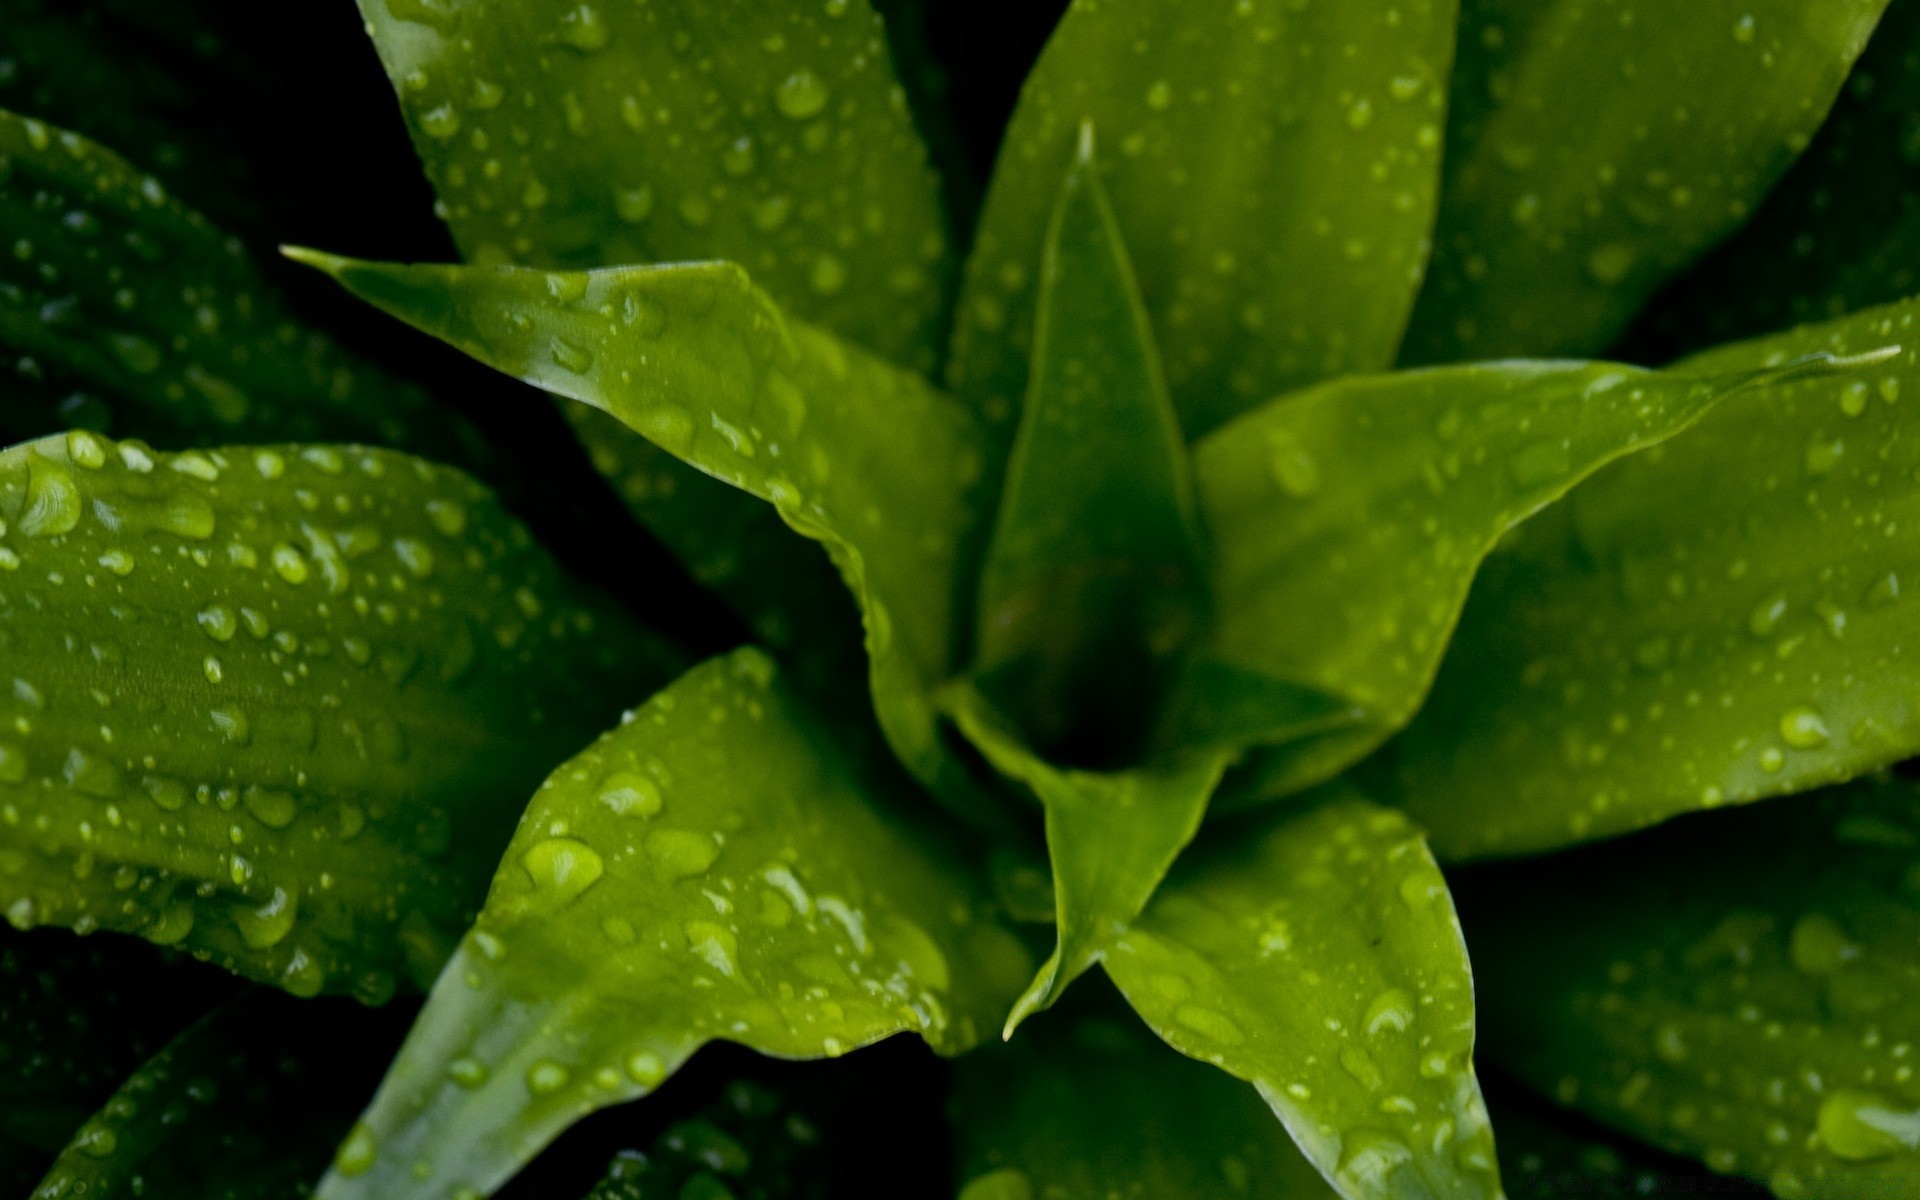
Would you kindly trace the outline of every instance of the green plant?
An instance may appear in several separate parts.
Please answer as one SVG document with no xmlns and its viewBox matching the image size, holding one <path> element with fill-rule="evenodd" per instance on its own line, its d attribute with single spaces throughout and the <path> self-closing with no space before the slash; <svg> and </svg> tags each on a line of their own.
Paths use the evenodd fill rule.
<svg viewBox="0 0 1920 1200">
<path fill-rule="evenodd" d="M 299 155 L 238 155 L 242 126 L 155 118 L 212 79 L 221 110 L 275 91 L 270 64 L 332 0 L 283 18 L 4 0 L 0 112 L 0 338 L 13 362 L 0 459 L 0 903 L 17 932 L 1 945 L 0 1164 L 39 1200 L 136 1195 L 471 1200 L 517 1186 L 585 1194 L 550 1143 L 589 1114 L 653 1093 L 713 1041 L 784 1059 L 829 1059 L 906 1032 L 950 1057 L 954 1182 L 966 1200 L 1116 1196 L 1496 1197 L 1652 1190 L 1716 1186 L 1685 1159 L 1795 1197 L 1919 1196 L 1920 793 L 1895 767 L 1920 747 L 1909 631 L 1920 452 L 1904 418 L 1917 388 L 1913 123 L 1920 114 L 1920 11 L 1911 0 L 1747 0 L 1640 8 L 1581 0 L 1074 0 L 1027 76 L 983 194 L 971 182 L 993 77 L 954 45 L 953 23 L 1016 18 L 908 0 L 359 0 L 463 265 L 402 265 L 289 249 L 370 304 L 555 397 L 592 463 L 658 544 L 621 525 L 521 396 L 505 414 L 430 399 L 488 385 L 357 317 L 259 249 L 290 228 L 385 251 L 289 184 Z M 708 1104 L 672 1087 L 640 1107 L 696 1123 L 631 1130 L 595 1197 L 824 1194 L 905 1091 L 947 1092 L 925 1064 L 837 1124 L 752 1083 Z M 19 1048 L 64 1021 L 76 1068 Z M 624 606 L 569 572 L 608 582 L 639 575 Z M 681 567 L 739 619 L 711 620 Z M 226 237 L 146 169 L 241 231 Z M 314 330 L 325 312 L 366 354 Z"/>
</svg>

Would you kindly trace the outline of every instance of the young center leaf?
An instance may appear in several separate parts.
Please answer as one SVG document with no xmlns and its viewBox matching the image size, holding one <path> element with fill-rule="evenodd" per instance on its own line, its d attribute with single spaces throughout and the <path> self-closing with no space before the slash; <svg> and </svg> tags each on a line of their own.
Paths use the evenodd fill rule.
<svg viewBox="0 0 1920 1200">
<path fill-rule="evenodd" d="M 358 296 L 502 371 L 606 411 L 690 465 L 773 505 L 790 526 L 826 547 L 864 611 L 875 710 L 897 754 L 915 776 L 945 795 L 966 794 L 966 785 L 939 742 L 930 692 L 952 671 L 964 565 L 975 560 L 984 522 L 977 488 L 985 467 L 986 439 L 976 418 L 920 379 L 801 322 L 789 319 L 731 263 L 559 273 L 507 267 L 404 266 L 372 264 L 301 252 Z"/>
<path fill-rule="evenodd" d="M 1334 1194 L 1293 1144 L 1253 1088 L 1170 1050 L 1118 1003 L 1083 1004 L 1076 1000 L 1027 1026 L 1012 1043 L 967 1055 L 956 1064 L 953 1116 L 962 1200 L 1103 1200 L 1122 1195 L 1152 1196 L 1157 1200 L 1208 1200 L 1227 1195 L 1253 1200 L 1331 1200 Z"/>
<path fill-rule="evenodd" d="M 6 692 L 0 696 L 0 908 L 13 925 L 133 932 L 299 994 L 350 991 L 377 1002 L 403 981 L 429 981 L 473 913 L 522 802 L 540 773 L 666 672 L 671 657 L 615 611 L 570 582 L 485 490 L 466 476 L 397 453 L 350 447 L 288 446 L 167 454 L 79 431 L 0 451 L 0 633 Z"/>
<path fill-rule="evenodd" d="M 76 1134 L 32 1193 L 30 1200 L 135 1200 L 147 1197 L 217 1197 L 221 1200 L 279 1200 L 302 1193 L 323 1169 L 334 1146 L 347 1129 L 399 1033 L 392 1015 L 340 1001 L 312 1003 L 253 989 L 208 1014 L 139 1068 Z"/>
<path fill-rule="evenodd" d="M 1488 1054 L 1547 1094 L 1659 1146 L 1703 1160 L 1716 1172 L 1760 1179 L 1780 1198 L 1920 1195 L 1920 1084 L 1908 1059 L 1920 1028 L 1911 999 L 1920 980 L 1920 879 L 1913 864 L 1920 839 L 1920 794 L 1910 780 L 1868 780 L 1818 795 L 1775 800 L 1733 813 L 1701 814 L 1631 838 L 1523 865 L 1503 865 L 1463 884 L 1463 902 L 1480 976 Z"/>
<path fill-rule="evenodd" d="M 1744 396 L 1654 453 L 1615 465 L 1585 485 L 1493 559 L 1470 601 L 1426 708 L 1370 771 L 1369 786 L 1411 810 L 1446 858 L 1531 852 L 1639 828 L 1684 812 L 1794 792 L 1852 777 L 1907 757 L 1920 745 L 1907 587 L 1920 567 L 1905 531 L 1920 517 L 1920 451 L 1905 413 L 1920 385 L 1920 305 L 1910 302 L 1716 351 L 1674 369 L 1679 374 L 1756 367 L 1816 351 L 1849 356 L 1892 346 L 1906 349 L 1848 376 L 1776 382 Z"/>
<path fill-rule="evenodd" d="M 1189 433 L 1199 435 L 1275 394 L 1347 372 L 1385 370 L 1394 358 L 1423 270 L 1436 201 L 1447 73 L 1452 60 L 1457 0 L 1418 0 L 1393 6 L 1295 3 L 1290 0 L 1080 0 L 1070 6 L 1029 79 L 1005 138 L 959 302 L 951 382 L 961 396 L 1002 422 L 1019 412 L 1042 281 L 1036 275 L 1054 206 L 1056 165 L 1068 161 L 1082 122 L 1093 121 L 1107 147 L 1100 169 L 1138 269 L 1146 306 L 1163 338 L 1171 391 Z"/>
<path fill-rule="evenodd" d="M 110 150 L 37 121 L 0 112 L 0 234 L 13 250 L 0 258 L 0 352 L 13 366 L 6 402 L 0 405 L 0 441 L 11 442 L 73 426 L 142 436 L 166 446 L 213 446 L 247 441 L 327 439 L 381 441 L 454 462 L 485 462 L 489 456 L 470 427 L 298 321 L 255 269 L 242 248 Z"/>
<path fill-rule="evenodd" d="M 1431 274 L 1414 314 L 1403 357 L 1414 364 L 1539 354 L 1588 356 L 1603 351 L 1654 289 L 1742 223 L 1817 130 L 1888 0 L 1707 0 L 1640 13 L 1584 0 L 1464 0 Z"/>
<path fill-rule="evenodd" d="M 1356 377 L 1319 386 L 1251 413 L 1203 440 L 1194 450 L 1201 509 L 1211 542 L 1212 622 L 1196 646 L 1186 694 L 1176 699 L 1174 736 L 1189 742 L 1231 738 L 1272 747 L 1254 757 L 1220 798 L 1230 808 L 1318 783 L 1357 761 L 1410 719 L 1427 692 L 1479 564 L 1504 534 L 1606 464 L 1678 434 L 1729 394 L 1774 378 L 1832 375 L 1852 362 L 1817 355 L 1717 372 L 1653 372 L 1605 363 L 1515 362 Z M 1307 739 L 1291 726 L 1261 729 L 1284 686 L 1340 698 L 1359 718 Z M 1228 703 L 1244 690 L 1252 699 Z"/>
<path fill-rule="evenodd" d="M 699 666 L 554 774 L 532 800 L 477 923 L 442 976 L 389 1076 L 320 1188 L 320 1200 L 405 1200 L 488 1193 L 585 1112 L 647 1094 L 708 1040 L 727 1039 L 782 1058 L 832 1057 L 899 1032 L 917 1032 L 941 1053 L 959 1053 L 992 1032 L 1033 965 L 1022 944 L 997 921 L 980 873 L 951 835 L 933 836 L 898 815 L 890 787 L 849 760 L 776 679 L 773 661 L 754 648 Z"/>
<path fill-rule="evenodd" d="M 1400 815 L 1338 792 L 1310 810 L 1247 828 L 1226 827 L 1183 859 L 1148 908 L 1107 954 L 1104 968 L 1145 1021 L 1174 1048 L 1254 1084 L 1309 1160 L 1346 1200 L 1433 1197 L 1492 1199 L 1501 1195 L 1492 1135 L 1473 1070 L 1474 998 L 1466 951 L 1445 882 L 1416 830 Z"/>
</svg>

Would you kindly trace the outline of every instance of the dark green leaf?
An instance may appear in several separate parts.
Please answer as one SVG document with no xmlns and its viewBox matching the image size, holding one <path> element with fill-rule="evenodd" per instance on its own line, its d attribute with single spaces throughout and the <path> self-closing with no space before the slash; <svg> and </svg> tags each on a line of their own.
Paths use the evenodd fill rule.
<svg viewBox="0 0 1920 1200">
<path fill-rule="evenodd" d="M 1848 354 L 1904 343 L 1904 353 L 1854 377 L 1776 383 L 1727 405 L 1658 451 L 1616 464 L 1528 527 L 1487 566 L 1423 713 L 1374 769 L 1370 785 L 1406 806 L 1430 831 L 1442 856 L 1467 857 L 1534 851 L 1635 829 L 1687 811 L 1797 791 L 1857 775 L 1911 754 L 1920 743 L 1906 589 L 1920 571 L 1908 532 L 1920 518 L 1920 444 L 1905 413 L 1920 392 L 1920 306 L 1905 304 L 1715 352 L 1684 365 L 1690 372 L 1751 368 L 1812 352 Z"/>
<path fill-rule="evenodd" d="M 196 1200 L 281 1200 L 306 1193 L 375 1081 L 397 1031 L 391 1017 L 349 1004 L 301 1002 L 269 992 L 254 992 L 227 1004 L 182 1034 L 125 1082 L 103 1108 L 82 1126 L 32 1195 L 31 1200 L 127 1200 L 145 1197 L 192 1197 Z"/>
<path fill-rule="evenodd" d="M 436 1197 L 494 1188 L 585 1112 L 647 1094 L 706 1041 L 725 1038 L 783 1058 L 834 1056 L 899 1032 L 917 1032 L 943 1053 L 960 1052 L 994 1030 L 1033 965 L 1025 949 L 994 917 L 981 873 L 957 846 L 894 815 L 891 788 L 852 763 L 774 679 L 774 665 L 760 650 L 747 649 L 694 670 L 553 775 L 529 808 L 477 924 L 446 970 L 386 1082 L 319 1192 L 322 1199 Z"/>
<path fill-rule="evenodd" d="M 1754 336 L 1907 298 L 1920 290 L 1920 6 L 1896 2 L 1889 7 L 1816 139 L 1742 230 L 1661 295 L 1639 319 L 1629 342 L 1635 353 L 1664 358 L 1734 338 Z"/>
<path fill-rule="evenodd" d="M 302 252 L 302 259 L 326 270 L 362 298 L 507 373 L 608 412 L 686 462 L 773 505 L 792 528 L 825 545 L 864 610 L 875 708 L 894 749 L 915 776 L 945 794 L 961 794 L 967 785 L 939 743 L 930 692 L 954 669 L 956 626 L 962 606 L 962 565 L 973 561 L 982 526 L 977 486 L 985 469 L 985 435 L 970 413 L 919 379 L 784 315 L 732 264 L 697 264 L 562 274 L 516 268 L 379 265 Z"/>
<path fill-rule="evenodd" d="M 1472 1068 L 1474 986 L 1446 884 L 1418 834 L 1402 816 L 1340 793 L 1316 808 L 1250 829 L 1226 830 L 1185 857 L 1141 918 L 1114 943 L 1104 967 L 1149 1025 L 1175 1048 L 1255 1084 L 1312 1163 L 1348 1198 L 1497 1197 L 1500 1193 L 1491 1132 Z"/>
<path fill-rule="evenodd" d="M 139 434 L 162 444 L 210 446 L 250 440 L 319 439 L 382 441 L 455 462 L 484 461 L 489 455 L 466 424 L 436 409 L 423 394 L 380 373 L 295 320 L 234 242 L 173 200 L 162 186 L 101 146 L 35 121 L 0 112 L 0 234 L 12 251 L 0 258 L 0 352 L 13 362 L 17 378 L 0 412 L 0 440 L 13 441 L 77 424 Z"/>
<path fill-rule="evenodd" d="M 1200 643 L 1185 712 L 1186 738 L 1276 744 L 1233 784 L 1226 803 L 1237 805 L 1320 782 L 1362 757 L 1412 717 L 1430 684 L 1479 563 L 1502 535 L 1607 463 L 1677 434 L 1732 391 L 1775 376 L 1764 373 L 1655 373 L 1609 364 L 1517 362 L 1360 377 L 1324 384 L 1251 413 L 1203 440 L 1194 454 L 1202 511 L 1212 543 L 1212 625 Z M 1265 729 L 1284 686 L 1342 698 L 1362 719 L 1305 741 L 1291 725 Z M 1828 374 L 1840 363 L 1818 358 L 1775 366 L 1777 372 Z"/>
<path fill-rule="evenodd" d="M 1920 1196 L 1920 1086 L 1909 1058 L 1920 1024 L 1912 998 L 1920 984 L 1919 794 L 1910 781 L 1885 780 L 1725 813 L 1698 815 L 1637 837 L 1530 864 L 1496 868 L 1464 890 L 1491 1055 L 1546 1092 L 1654 1143 L 1704 1160 L 1714 1171 L 1755 1177 L 1784 1199 Z"/>
<path fill-rule="evenodd" d="M 1169 669 L 1202 618 L 1204 575 L 1190 464 L 1127 254 L 1096 172 L 1092 126 L 1087 126 L 1075 161 L 1060 192 L 1043 258 L 1033 370 L 996 520 L 980 574 L 972 673 L 1035 746 L 1057 760 L 1109 762 L 1135 755 L 1151 722 Z"/>
<path fill-rule="evenodd" d="M 1448 127 L 1445 173 L 1431 274 L 1413 319 L 1403 357 L 1415 364 L 1532 354 L 1587 356 L 1603 350 L 1655 288 L 1740 225 L 1814 135 L 1888 0 L 1694 0 L 1637 10 L 1579 0 L 1465 0 Z"/>
<path fill-rule="evenodd" d="M 828 1200 L 833 1194 L 825 1179 L 835 1158 L 846 1159 L 845 1147 L 822 1145 L 822 1134 L 803 1105 L 781 1092 L 745 1082 L 730 1085 L 720 1100 L 670 1127 L 644 1151 L 621 1151 L 586 1200 L 663 1200 L 685 1196 L 692 1200 Z"/>
<path fill-rule="evenodd" d="M 1392 362 L 1418 285 L 1435 208 L 1444 82 L 1453 54 L 1456 0 L 1415 0 L 1387 8 L 1366 4 L 1301 4 L 1287 0 L 1138 0 L 1129 4 L 1079 0 L 1070 8 L 1027 84 L 996 169 L 959 310 L 952 381 L 961 395 L 998 421 L 1012 417 L 1024 392 L 1041 253 L 1059 171 L 1069 162 L 1082 121 L 1092 120 L 1111 147 L 1102 171 L 1140 275 L 1145 301 L 1167 349 L 1167 378 L 1189 434 L 1199 434 L 1279 392 L 1339 374 L 1384 369 Z"/>
<path fill-rule="evenodd" d="M 1173 1052 L 1116 1005 L 1088 1009 L 1077 1004 L 1028 1025 L 1013 1043 L 965 1056 L 956 1066 L 955 1127 L 964 1200 L 1107 1200 L 1120 1195 L 1164 1200 L 1209 1200 L 1226 1195 L 1254 1200 L 1312 1200 L 1333 1195 L 1315 1168 L 1303 1158 L 1257 1093 L 1236 1079 Z"/>
<path fill-rule="evenodd" d="M 377 1001 L 403 980 L 429 980 L 472 914 L 526 794 L 544 770 L 665 673 L 668 656 L 617 613 L 567 580 L 483 488 L 459 473 L 385 450 L 293 446 L 169 454 L 76 432 L 0 452 L 0 639 L 7 683 L 0 712 L 0 909 L 19 928 L 48 924 L 135 932 L 300 994 L 350 990 Z"/>
</svg>

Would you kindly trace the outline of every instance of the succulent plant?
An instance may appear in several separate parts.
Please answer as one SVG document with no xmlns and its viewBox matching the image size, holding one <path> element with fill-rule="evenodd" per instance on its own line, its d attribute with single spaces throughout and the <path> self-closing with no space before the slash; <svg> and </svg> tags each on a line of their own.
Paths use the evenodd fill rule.
<svg viewBox="0 0 1920 1200">
<path fill-rule="evenodd" d="M 1357 1200 L 1746 1190 L 1799 1197 L 1920 1196 L 1920 792 L 1899 764 L 1920 751 L 1909 589 L 1920 566 L 1920 446 L 1903 418 L 1920 393 L 1920 8 L 1911 0 L 1394 0 L 1113 0 L 953 6 L 917 0 L 318 0 L 276 11 L 0 0 L 0 341 L 13 368 L 1 406 L 0 787 L 0 1178 L 42 1200 L 193 1196 L 405 1200 L 954 1194 L 969 1200 L 1334 1196 Z M 377 55 L 453 246 L 423 222 Z M 894 1123 L 912 1105 L 945 1107 L 947 1126 L 916 1141 Z M 376 308 L 524 385 L 493 378 L 374 314 Z M 954 1063 L 885 1065 L 903 1033 Z"/>
</svg>

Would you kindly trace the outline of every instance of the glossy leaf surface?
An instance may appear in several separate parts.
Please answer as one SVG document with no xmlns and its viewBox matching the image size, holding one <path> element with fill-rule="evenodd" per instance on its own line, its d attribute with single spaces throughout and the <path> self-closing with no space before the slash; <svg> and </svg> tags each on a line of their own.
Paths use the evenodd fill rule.
<svg viewBox="0 0 1920 1200">
<path fill-rule="evenodd" d="M 1813 137 L 1888 0 L 1710 0 L 1638 10 L 1586 0 L 1464 0 L 1448 127 L 1446 161 L 1431 273 L 1408 334 L 1405 361 L 1427 363 L 1533 354 L 1587 356 L 1603 351 L 1654 289 L 1739 225 Z"/>
<path fill-rule="evenodd" d="M 1314 1200 L 1333 1196 L 1317 1171 L 1302 1157 L 1256 1092 L 1235 1079 L 1171 1051 L 1117 1005 L 1095 1007 L 1076 1004 L 1029 1024 L 1011 1044 L 967 1055 L 956 1064 L 955 1127 L 963 1200 L 1015 1200 L 1040 1196 L 1055 1200 L 1107 1200 L 1112 1196 L 1139 1195 L 1164 1200 L 1207 1200 L 1226 1195 L 1258 1200 Z"/>
<path fill-rule="evenodd" d="M 167 446 L 206 446 L 253 440 L 331 439 L 387 442 L 452 462 L 484 461 L 488 455 L 466 424 L 434 408 L 422 392 L 393 380 L 295 319 L 237 244 L 171 198 L 159 183 L 100 146 L 42 123 L 0 112 L 0 232 L 13 252 L 0 257 L 0 348 L 13 363 L 15 377 L 0 413 L 0 439 L 11 441 L 75 425 L 143 436 Z"/>
<path fill-rule="evenodd" d="M 1474 1002 L 1466 951 L 1445 883 L 1416 830 L 1399 815 L 1343 793 L 1309 811 L 1222 833 L 1184 857 L 1145 913 L 1105 958 L 1106 970 L 1151 1027 L 1174 1048 L 1254 1084 L 1311 1161 L 1345 1197 L 1493 1197 L 1500 1194 L 1491 1131 L 1473 1072 Z"/>
<path fill-rule="evenodd" d="M 1456 0 L 1419 0 L 1391 7 L 1256 0 L 1110 2 L 1081 0 L 1070 7 L 1027 83 L 1001 151 L 960 303 L 951 380 L 959 393 L 998 421 L 1012 417 L 1024 392 L 1041 254 L 1058 173 L 1070 160 L 1081 123 L 1093 121 L 1108 149 L 1102 171 L 1164 345 L 1170 386 L 1189 435 L 1206 431 L 1276 393 L 1343 373 L 1384 369 L 1391 363 L 1418 286 L 1434 212 L 1447 74 L 1453 55 Z"/>
<path fill-rule="evenodd" d="M 1235 784 L 1234 804 L 1320 782 L 1363 756 L 1409 719 L 1424 697 L 1480 563 L 1502 535 L 1607 463 L 1677 434 L 1731 392 L 1765 377 L 1731 370 L 1719 374 L 1655 373 L 1609 364 L 1519 362 L 1358 377 L 1319 386 L 1250 414 L 1203 440 L 1194 450 L 1201 508 L 1212 544 L 1212 624 L 1195 650 L 1201 710 L 1216 708 L 1239 687 L 1254 689 L 1246 708 L 1263 721 L 1275 702 L 1266 691 L 1285 684 L 1341 698 L 1362 716 L 1349 727 L 1275 747 Z M 1250 726 L 1230 708 L 1211 722 L 1249 742 L 1283 743 L 1287 732 Z M 1817 359 L 1778 366 L 1783 372 L 1829 373 L 1835 364 Z"/>
<path fill-rule="evenodd" d="M 1465 893 L 1491 1054 L 1544 1091 L 1649 1141 L 1706 1161 L 1715 1171 L 1758 1178 L 1782 1198 L 1920 1195 L 1920 1089 L 1907 1055 L 1920 1030 L 1911 998 L 1920 979 L 1920 901 L 1913 857 L 1920 840 L 1920 801 L 1910 780 L 1884 780 L 1680 821 L 1636 837 L 1531 864 L 1497 867 Z"/>
<path fill-rule="evenodd" d="M 216 1197 L 220 1200 L 280 1200 L 307 1191 L 370 1088 L 397 1031 L 392 1017 L 337 1002 L 309 1003 L 256 991 L 221 1007 L 180 1035 L 130 1077 L 98 1113 L 83 1125 L 31 1195 L 31 1200 L 125 1200 L 141 1197 Z"/>
<path fill-rule="evenodd" d="M 1727 405 L 1656 452 L 1615 465 L 1527 528 L 1483 572 L 1425 709 L 1369 777 L 1429 829 L 1442 856 L 1470 857 L 1540 850 L 1635 829 L 1683 812 L 1804 790 L 1906 758 L 1919 744 L 1906 586 L 1919 570 L 1906 531 L 1920 516 L 1920 448 L 1906 413 L 1920 384 L 1920 309 L 1911 302 L 1715 352 L 1687 364 L 1687 370 L 1739 369 L 1817 351 L 1845 354 L 1904 344 L 1898 356 L 1846 376 L 1766 386 Z"/>
<path fill-rule="evenodd" d="M 0 707 L 0 907 L 18 928 L 49 924 L 137 933 L 302 995 L 347 990 L 380 1001 L 402 980 L 428 981 L 470 918 L 532 781 L 665 671 L 669 656 L 616 613 L 570 582 L 482 487 L 459 473 L 385 450 L 296 446 L 166 454 L 77 432 L 0 451 L 0 639 L 8 679 Z"/>
<path fill-rule="evenodd" d="M 956 846 L 891 816 L 889 788 L 866 777 L 776 682 L 772 660 L 748 648 L 695 669 L 553 775 L 529 808 L 476 927 L 448 967 L 382 1089 L 320 1190 L 322 1199 L 443 1197 L 464 1186 L 484 1192 L 502 1182 L 556 1134 L 588 1111 L 647 1094 L 706 1041 L 725 1038 L 780 1057 L 831 1057 L 899 1032 L 917 1032 L 941 1052 L 956 1053 L 992 1033 L 1032 966 L 1024 947 L 994 918 L 981 875 Z"/>
<path fill-rule="evenodd" d="M 893 72 L 883 27 L 867 0 L 772 5 L 733 0 L 582 4 L 569 0 L 359 0 L 455 237 L 470 260 L 569 269 L 722 258 L 738 262 L 789 309 L 889 358 L 924 370 L 931 366 L 950 260 L 936 181 Z"/>
<path fill-rule="evenodd" d="M 972 673 L 1015 719 L 1032 743 L 1056 758 L 1085 761 L 1128 757 L 1144 739 L 1175 657 L 1201 621 L 1204 571 L 1190 465 L 1128 256 L 1097 175 L 1091 125 L 1060 193 L 1043 263 L 1033 372 L 995 523 L 980 572 Z"/>
<path fill-rule="evenodd" d="M 876 710 L 897 753 L 916 777 L 943 787 L 953 774 L 937 741 L 929 691 L 952 669 L 963 563 L 971 560 L 980 536 L 976 485 L 985 469 L 982 432 L 969 413 L 919 379 L 782 314 L 734 265 L 704 264 L 560 274 L 514 268 L 379 265 L 305 254 L 362 298 L 507 373 L 608 412 L 686 462 L 775 506 L 790 526 L 826 547 L 864 610 Z"/>
</svg>

